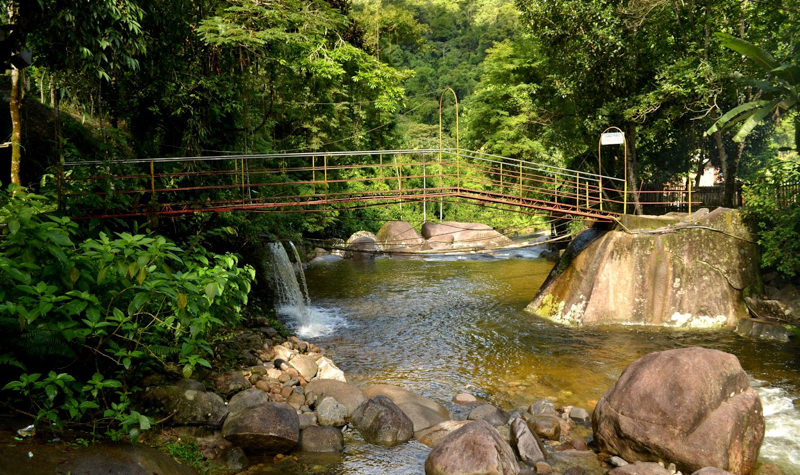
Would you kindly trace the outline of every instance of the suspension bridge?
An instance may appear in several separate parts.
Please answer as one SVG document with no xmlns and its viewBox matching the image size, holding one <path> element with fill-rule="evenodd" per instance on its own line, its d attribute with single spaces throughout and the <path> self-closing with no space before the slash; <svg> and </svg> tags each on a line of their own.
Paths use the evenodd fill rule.
<svg viewBox="0 0 800 475">
<path fill-rule="evenodd" d="M 59 173 L 59 202 L 68 215 L 78 218 L 118 218 L 161 215 L 178 215 L 202 212 L 322 213 L 410 203 L 421 205 L 424 218 L 442 219 L 445 205 L 465 203 L 523 213 L 539 214 L 556 218 L 584 218 L 610 222 L 633 208 L 624 179 L 474 151 L 442 148 L 434 149 L 315 152 L 128 159 L 121 160 L 65 162 Z M 679 191 L 650 197 L 647 204 L 665 204 L 692 207 L 691 190 L 686 193 Z"/>
</svg>

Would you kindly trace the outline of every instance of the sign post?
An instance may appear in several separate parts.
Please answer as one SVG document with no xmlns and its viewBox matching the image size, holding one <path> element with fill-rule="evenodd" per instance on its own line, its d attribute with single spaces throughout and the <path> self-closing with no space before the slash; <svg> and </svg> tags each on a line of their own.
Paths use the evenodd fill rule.
<svg viewBox="0 0 800 475">
<path fill-rule="evenodd" d="M 627 213 L 627 190 L 628 186 L 627 169 L 627 147 L 624 132 L 617 127 L 611 126 L 601 133 L 600 140 L 598 146 L 598 174 L 600 205 L 600 210 L 603 211 L 602 200 L 602 195 L 603 191 L 602 184 L 602 170 L 601 172 L 602 161 L 601 154 L 602 146 L 615 145 L 623 145 L 624 151 L 624 181 L 623 204 L 623 215 Z"/>
</svg>

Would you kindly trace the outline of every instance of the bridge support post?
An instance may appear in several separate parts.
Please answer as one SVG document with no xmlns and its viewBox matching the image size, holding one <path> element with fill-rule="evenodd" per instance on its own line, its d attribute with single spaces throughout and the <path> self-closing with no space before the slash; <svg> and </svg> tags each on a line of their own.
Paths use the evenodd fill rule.
<svg viewBox="0 0 800 475">
<path fill-rule="evenodd" d="M 691 224 L 692 210 L 692 183 L 691 174 L 689 174 L 687 179 L 688 185 L 688 208 L 689 220 Z"/>
<path fill-rule="evenodd" d="M 427 221 L 427 179 L 426 164 L 426 160 L 427 159 L 423 158 L 423 223 Z"/>
<path fill-rule="evenodd" d="M 628 188 L 628 183 L 627 178 L 624 183 L 624 188 L 623 209 L 623 215 L 627 215 L 627 208 Z"/>
</svg>

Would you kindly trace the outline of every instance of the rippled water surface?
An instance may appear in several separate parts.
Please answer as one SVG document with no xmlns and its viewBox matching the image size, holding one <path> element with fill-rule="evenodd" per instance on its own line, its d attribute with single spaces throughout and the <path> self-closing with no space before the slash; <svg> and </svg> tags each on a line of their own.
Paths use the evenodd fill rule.
<svg viewBox="0 0 800 475">
<path fill-rule="evenodd" d="M 613 384 L 627 365 L 639 357 L 652 351 L 697 345 L 735 353 L 758 387 L 767 414 L 767 439 L 762 449 L 762 460 L 776 463 L 787 473 L 800 473 L 800 416 L 796 399 L 800 396 L 800 345 L 747 340 L 728 332 L 688 332 L 630 327 L 591 329 L 562 328 L 523 311 L 553 266 L 542 259 L 525 259 L 524 253 L 504 259 L 434 261 L 379 259 L 368 264 L 346 261 L 310 268 L 306 274 L 314 310 L 324 316 L 329 325 L 322 332 L 318 326 L 311 339 L 327 350 L 351 381 L 357 384 L 393 383 L 435 399 L 449 407 L 453 394 L 468 391 L 506 409 L 527 405 L 537 398 L 548 397 L 561 404 L 579 405 L 591 411 L 599 397 Z M 304 462 L 299 472 L 338 473 L 420 473 L 429 449 L 415 442 L 389 449 L 363 444 L 357 434 L 348 433 L 348 449 L 341 459 Z"/>
</svg>

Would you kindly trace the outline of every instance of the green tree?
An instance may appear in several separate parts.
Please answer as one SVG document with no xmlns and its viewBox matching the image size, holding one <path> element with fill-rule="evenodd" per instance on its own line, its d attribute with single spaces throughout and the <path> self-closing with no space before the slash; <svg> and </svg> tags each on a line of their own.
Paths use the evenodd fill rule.
<svg viewBox="0 0 800 475">
<path fill-rule="evenodd" d="M 770 116 L 780 116 L 781 113 L 797 109 L 800 98 L 800 42 L 796 48 L 795 57 L 789 62 L 781 63 L 768 52 L 743 39 L 724 33 L 717 33 L 722 45 L 748 58 L 764 73 L 768 76 L 767 80 L 754 82 L 760 91 L 759 98 L 737 106 L 720 117 L 705 133 L 710 134 L 741 124 L 733 140 L 741 143 L 753 130 L 759 124 Z M 800 153 L 800 114 L 794 114 L 795 134 L 795 148 Z"/>
</svg>

